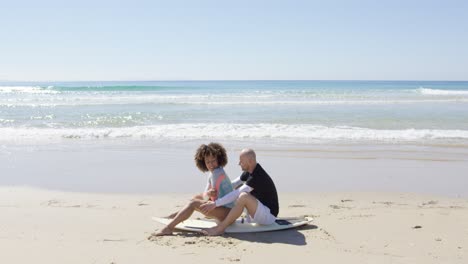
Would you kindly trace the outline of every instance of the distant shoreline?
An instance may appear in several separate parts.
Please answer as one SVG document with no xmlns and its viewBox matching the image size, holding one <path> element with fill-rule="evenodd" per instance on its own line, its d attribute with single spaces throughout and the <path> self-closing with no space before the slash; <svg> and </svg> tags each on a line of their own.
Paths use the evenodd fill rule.
<svg viewBox="0 0 468 264">
<path fill-rule="evenodd" d="M 164 79 L 157 80 L 150 79 L 146 80 L 0 80 L 0 85 L 7 83 L 23 83 L 27 84 L 42 83 L 94 83 L 98 82 L 107 83 L 123 82 L 121 83 L 142 82 L 296 82 L 304 81 L 317 82 L 458 82 L 462 83 L 464 82 L 468 82 L 468 80 L 452 80 L 428 79 L 424 80 L 414 79 L 398 79 L 394 80 L 386 79 L 339 79 L 335 80 L 319 79 L 254 79 L 250 80 L 246 79 L 233 80 L 215 79 Z"/>
</svg>

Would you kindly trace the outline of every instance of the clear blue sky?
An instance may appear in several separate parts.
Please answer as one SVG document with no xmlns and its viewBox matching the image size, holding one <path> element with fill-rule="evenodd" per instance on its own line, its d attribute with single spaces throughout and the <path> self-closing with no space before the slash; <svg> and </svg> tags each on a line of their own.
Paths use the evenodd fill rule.
<svg viewBox="0 0 468 264">
<path fill-rule="evenodd" d="M 117 1 L 80 0 L 72 4 L 62 1 L 0 1 L 0 80 L 37 81 L 118 80 L 242 80 L 262 79 L 399 80 L 468 80 L 468 1 L 433 0 L 331 1 L 221 1 Z"/>
</svg>

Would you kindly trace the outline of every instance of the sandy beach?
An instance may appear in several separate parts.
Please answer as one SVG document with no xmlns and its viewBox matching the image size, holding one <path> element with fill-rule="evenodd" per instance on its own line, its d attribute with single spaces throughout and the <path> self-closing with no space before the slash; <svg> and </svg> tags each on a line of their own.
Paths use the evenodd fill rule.
<svg viewBox="0 0 468 264">
<path fill-rule="evenodd" d="M 468 264 L 468 54 L 467 1 L 140 1 L 4 1 L 0 13 L 0 249 L 0 264 L 139 264 L 194 263 L 303 264 Z M 277 213 L 276 193 L 279 205 L 278 218 L 314 219 L 309 224 L 280 231 L 248 233 L 227 233 L 217 236 L 225 226 L 196 232 L 172 232 L 172 225 L 165 229 L 161 222 L 183 208 L 198 208 L 209 215 L 234 221 L 244 205 L 259 223 L 272 223 Z M 253 198 L 242 193 L 234 197 L 230 184 L 242 175 L 247 186 L 235 185 L 242 191 L 248 191 L 267 207 L 257 207 Z M 194 201 L 187 207 L 193 197 L 205 191 L 217 204 Z M 223 148 L 202 150 L 201 145 L 219 142 Z M 238 200 L 232 212 L 215 205 L 232 206 L 230 198 Z M 190 218 L 204 220 L 203 214 L 196 212 Z"/>
<path fill-rule="evenodd" d="M 295 230 L 249 234 L 234 234 L 217 237 L 206 237 L 195 233 L 179 232 L 172 236 L 162 237 L 150 242 L 146 238 L 153 230 L 162 227 L 149 218 L 154 215 L 164 215 L 183 205 L 187 194 L 141 195 L 93 194 L 50 191 L 17 187 L 13 188 L 1 187 L 0 192 L 0 207 L 3 215 L 0 224 L 0 246 L 2 250 L 1 258 L 3 263 L 152 263 L 166 261 L 181 263 L 257 263 L 262 260 L 271 263 L 297 262 L 346 263 L 466 263 L 468 256 L 468 200 L 402 193 L 281 193 L 281 217 L 306 215 L 314 217 L 314 224 Z M 191 217 L 203 217 L 197 213 Z"/>
<path fill-rule="evenodd" d="M 257 146 L 259 161 L 274 178 L 279 190 L 280 206 L 280 217 L 313 216 L 312 225 L 293 230 L 251 234 L 234 234 L 217 237 L 207 237 L 194 233 L 179 232 L 174 235 L 149 241 L 147 237 L 162 225 L 151 220 L 151 216 L 165 216 L 184 205 L 191 195 L 204 187 L 205 180 L 192 163 L 191 145 L 182 148 L 106 147 L 91 146 L 44 148 L 2 148 L 2 186 L 0 190 L 0 235 L 1 261 L 7 263 L 152 263 L 163 261 L 182 263 L 256 263 L 260 261 L 275 263 L 293 262 L 346 263 L 466 263 L 468 259 L 468 203 L 465 174 L 468 165 L 464 148 L 456 149 L 408 147 L 333 147 L 309 149 L 277 149 Z M 238 148 L 228 145 L 230 162 L 226 169 L 231 178 L 236 177 L 240 170 L 236 163 Z M 201 218 L 201 214 L 195 213 L 191 218 Z"/>
</svg>

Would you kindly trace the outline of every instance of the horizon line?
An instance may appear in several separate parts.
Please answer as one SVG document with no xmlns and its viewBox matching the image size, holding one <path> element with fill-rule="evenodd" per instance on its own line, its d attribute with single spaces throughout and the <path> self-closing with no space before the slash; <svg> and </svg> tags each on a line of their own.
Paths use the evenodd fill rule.
<svg viewBox="0 0 468 264">
<path fill-rule="evenodd" d="M 0 83 L 5 83 L 9 82 L 14 83 L 39 83 L 44 82 L 48 83 L 59 82 L 99 82 L 212 82 L 221 81 L 234 82 L 263 81 L 367 81 L 371 82 L 384 81 L 396 81 L 394 82 L 403 81 L 410 81 L 447 82 L 468 82 L 468 79 L 464 80 L 454 80 L 432 79 L 428 79 L 424 80 L 420 79 L 150 79 L 146 80 L 140 79 L 141 80 L 135 79 L 137 80 L 0 80 Z"/>
</svg>

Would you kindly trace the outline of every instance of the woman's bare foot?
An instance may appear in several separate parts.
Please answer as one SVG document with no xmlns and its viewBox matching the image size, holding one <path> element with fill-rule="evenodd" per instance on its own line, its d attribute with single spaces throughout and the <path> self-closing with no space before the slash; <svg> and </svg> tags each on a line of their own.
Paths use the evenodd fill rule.
<svg viewBox="0 0 468 264">
<path fill-rule="evenodd" d="M 224 232 L 225 231 L 220 229 L 217 227 L 218 226 L 214 227 L 208 229 L 202 230 L 202 232 L 204 235 L 211 236 L 218 236 L 223 234 Z"/>
<path fill-rule="evenodd" d="M 172 235 L 173 231 L 173 230 L 167 227 L 164 227 L 164 228 L 153 233 L 148 237 L 148 240 L 152 240 L 157 237 L 160 236 L 165 236 Z"/>
</svg>

